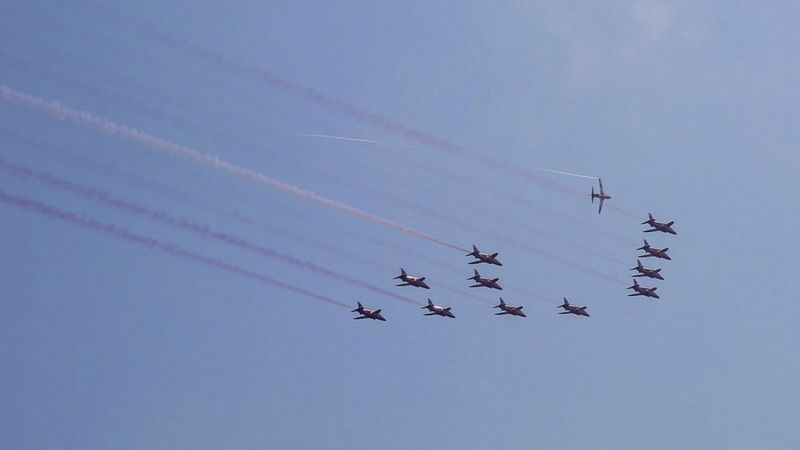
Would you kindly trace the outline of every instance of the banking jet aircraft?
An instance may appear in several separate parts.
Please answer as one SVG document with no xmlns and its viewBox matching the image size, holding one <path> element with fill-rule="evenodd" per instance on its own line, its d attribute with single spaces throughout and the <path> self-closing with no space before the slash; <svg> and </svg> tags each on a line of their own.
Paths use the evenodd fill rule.
<svg viewBox="0 0 800 450">
<path fill-rule="evenodd" d="M 558 313 L 561 314 L 572 314 L 584 316 L 589 317 L 590 315 L 586 312 L 587 306 L 578 306 L 570 305 L 565 296 L 564 299 L 564 303 L 556 308 L 562 308 L 566 311 Z"/>
<path fill-rule="evenodd" d="M 477 270 L 474 270 L 474 276 L 467 279 L 468 280 L 473 280 L 477 283 L 469 287 L 484 287 L 502 290 L 504 289 L 498 284 L 499 278 L 489 279 L 490 278 L 481 277 Z"/>
<path fill-rule="evenodd" d="M 398 286 L 413 286 L 422 288 L 427 289 L 431 289 L 425 282 L 426 277 L 417 277 L 408 275 L 402 267 L 401 269 L 401 274 L 393 279 L 400 279 L 403 283 L 395 285 Z"/>
<path fill-rule="evenodd" d="M 664 280 L 663 276 L 660 273 L 662 269 L 653 269 L 644 267 L 641 262 L 637 258 L 637 266 L 629 270 L 635 270 L 640 273 L 632 276 L 635 277 L 647 277 L 662 280 Z"/>
<path fill-rule="evenodd" d="M 671 260 L 671 257 L 666 253 L 669 248 L 658 249 L 660 248 L 651 247 L 646 239 L 644 241 L 644 245 L 636 250 L 643 250 L 647 254 L 638 256 L 641 258 L 646 257 L 655 257 L 668 260 Z"/>
<path fill-rule="evenodd" d="M 641 223 L 642 225 L 649 224 L 652 228 L 648 230 L 644 230 L 644 232 L 652 232 L 659 231 L 670 234 L 677 235 L 677 233 L 671 228 L 675 221 L 671 221 L 667 223 L 656 221 L 651 213 L 648 213 L 649 219 L 646 221 Z"/>
<path fill-rule="evenodd" d="M 375 320 L 386 321 L 386 320 L 381 314 L 381 309 L 374 310 L 366 308 L 358 301 L 358 307 L 350 312 L 358 312 L 362 316 L 352 318 L 356 320 L 361 319 L 367 319 L 367 318 Z"/>
<path fill-rule="evenodd" d="M 643 296 L 655 298 L 657 299 L 660 298 L 659 295 L 655 293 L 657 287 L 648 288 L 646 287 L 642 287 L 634 278 L 634 284 L 627 289 L 632 289 L 636 292 L 627 296 Z"/>
<path fill-rule="evenodd" d="M 473 252 L 465 254 L 468 256 L 473 256 L 478 260 L 467 263 L 470 264 L 475 264 L 484 263 L 493 264 L 498 266 L 502 266 L 503 264 L 497 260 L 498 253 L 489 254 L 480 252 L 477 247 L 473 243 Z"/>
<path fill-rule="evenodd" d="M 599 177 L 598 179 L 599 183 L 600 191 L 599 193 L 595 193 L 593 186 L 591 195 L 592 203 L 593 203 L 595 198 L 599 199 L 599 205 L 598 214 L 600 214 L 603 206 L 604 201 L 613 198 L 605 193 L 604 192 L 602 181 Z"/>
<path fill-rule="evenodd" d="M 522 313 L 523 306 L 518 306 L 516 307 L 507 305 L 501 297 L 500 299 L 500 303 L 492 308 L 500 308 L 502 312 L 495 313 L 495 315 L 511 315 L 523 317 L 527 317 L 523 311 Z"/>
<path fill-rule="evenodd" d="M 430 298 L 428 298 L 428 304 L 420 309 L 427 309 L 431 312 L 423 314 L 427 316 L 438 315 L 444 317 L 456 318 L 451 311 L 451 307 L 446 307 L 434 305 Z"/>
</svg>

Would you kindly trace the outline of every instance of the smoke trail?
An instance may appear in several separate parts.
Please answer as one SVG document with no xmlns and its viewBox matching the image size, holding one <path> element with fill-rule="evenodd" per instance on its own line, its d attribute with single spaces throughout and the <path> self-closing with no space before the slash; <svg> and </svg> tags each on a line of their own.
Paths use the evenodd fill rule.
<svg viewBox="0 0 800 450">
<path fill-rule="evenodd" d="M 203 127 L 193 123 L 147 107 L 139 105 L 134 102 L 126 100 L 118 95 L 112 95 L 99 91 L 116 102 L 126 103 L 150 115 L 158 120 L 167 122 L 177 128 L 189 131 L 200 135 L 206 138 L 210 137 L 220 142 L 231 142 L 238 146 L 248 147 L 239 137 L 210 133 L 207 127 Z M 54 77 L 54 73 L 25 61 L 7 57 L 0 52 L 0 57 L 11 61 L 11 67 L 19 67 L 26 72 L 32 72 L 39 75 L 45 74 L 50 78 Z M 404 147 L 386 144 L 375 140 L 353 138 L 341 136 L 322 134 L 298 134 L 297 137 L 314 137 L 337 140 L 341 140 L 374 144 L 385 147 Z M 91 92 L 92 89 L 74 79 L 60 75 L 59 80 L 67 85 L 85 92 Z M 430 211 L 422 211 L 425 217 L 436 217 L 441 220 L 448 221 L 440 213 Z M 240 222 L 244 220 L 241 215 L 229 211 L 224 214 Z M 471 183 L 472 179 L 462 180 L 462 182 Z M 0 60 L 4 64 L 9 65 L 9 62 Z M 341 184 L 342 180 L 335 180 L 336 183 Z M 429 170 L 425 165 L 421 168 Z M 162 191 L 166 188 L 161 187 Z M 153 186 L 148 188 L 152 190 Z"/>
<path fill-rule="evenodd" d="M 119 15 L 104 5 L 91 2 L 76 5 L 90 13 L 101 15 L 126 24 L 144 36 L 157 41 L 173 50 L 202 60 L 209 64 L 219 66 L 242 77 L 306 99 L 314 103 L 343 114 L 359 122 L 371 125 L 413 141 L 436 148 L 447 153 L 462 156 L 467 156 L 486 166 L 497 167 L 514 176 L 543 185 L 562 192 L 581 195 L 580 192 L 543 178 L 528 170 L 476 150 L 464 147 L 415 129 L 400 122 L 388 119 L 378 114 L 372 113 L 308 87 L 284 79 L 263 68 L 252 66 L 228 56 L 207 49 L 180 39 L 142 19 Z"/>
<path fill-rule="evenodd" d="M 422 144 L 459 156 L 467 156 L 485 166 L 498 168 L 514 176 L 572 196 L 583 196 L 584 193 L 538 175 L 527 169 L 485 153 L 456 144 L 415 129 L 404 124 L 367 111 L 308 87 L 281 78 L 266 69 L 248 65 L 231 57 L 211 51 L 196 44 L 190 43 L 172 35 L 145 20 L 117 14 L 104 4 L 83 1 L 72 5 L 84 10 L 88 13 L 106 17 L 131 27 L 137 32 L 164 45 L 173 50 L 204 61 L 209 64 L 218 66 L 239 76 L 307 100 L 320 106 L 345 115 L 361 123 L 365 123 Z M 618 206 L 607 208 L 631 217 L 639 216 Z"/>
<path fill-rule="evenodd" d="M 123 98 L 118 95 L 102 93 L 114 101 L 127 104 L 151 116 L 156 119 L 167 123 L 180 130 L 185 130 L 219 142 L 233 143 L 243 148 L 253 145 L 243 141 L 240 137 L 219 133 L 211 132 L 208 128 L 137 103 Z M 587 225 L 537 205 L 521 197 L 517 197 L 512 193 L 504 193 L 503 198 L 518 204 L 523 204 L 545 213 L 558 220 L 586 229 Z M 410 148 L 409 146 L 395 145 L 388 144 L 378 141 L 323 134 L 301 134 L 296 136 L 316 137 L 370 143 L 387 148 Z M 39 66 L 0 54 L 5 59 L 12 61 L 11 67 L 21 68 L 27 72 L 31 72 L 53 78 L 54 74 Z M 91 88 L 75 79 L 59 74 L 59 79 L 62 83 L 85 92 L 91 92 Z M 449 175 L 464 184 L 472 186 L 477 189 L 483 189 L 487 187 L 475 183 L 474 179 L 450 173 Z M 614 205 L 607 208 L 632 217 L 639 217 Z M 422 164 L 421 170 L 431 171 L 434 169 Z M 608 235 L 608 232 L 591 228 L 595 232 Z M 613 237 L 621 242 L 626 240 L 618 237 Z M 2 62 L 9 65 L 8 61 Z"/>
<path fill-rule="evenodd" d="M 373 144 L 384 145 L 384 143 L 375 140 L 355 138 L 349 137 L 332 135 L 320 134 L 296 134 L 295 137 L 304 137 L 317 138 L 346 141 L 350 142 L 367 143 Z"/>
<path fill-rule="evenodd" d="M 117 227 L 111 224 L 96 221 L 22 196 L 10 194 L 0 190 L 0 201 L 30 211 L 36 212 L 51 218 L 74 224 L 86 229 L 110 236 L 135 244 L 154 249 L 218 269 L 254 280 L 264 284 L 282 288 L 311 298 L 350 309 L 349 305 L 325 296 L 249 270 L 209 257 L 187 250 L 175 245 L 159 241 L 153 238 L 132 233 L 126 229 Z"/>
<path fill-rule="evenodd" d="M 67 121 L 99 130 L 114 136 L 120 137 L 178 157 L 201 163 L 215 169 L 261 185 L 269 188 L 276 189 L 337 210 L 438 244 L 455 250 L 466 251 L 465 249 L 405 225 L 390 220 L 269 177 L 254 171 L 222 160 L 215 156 L 203 153 L 193 148 L 177 144 L 148 134 L 142 131 L 118 124 L 105 118 L 97 117 L 87 112 L 72 109 L 53 101 L 49 101 L 11 89 L 4 85 L 0 85 L 0 99 L 23 105 L 32 109 L 45 112 Z"/>
<path fill-rule="evenodd" d="M 535 170 L 537 170 L 545 172 L 554 174 L 570 176 L 582 178 L 593 179 L 595 180 L 600 178 L 595 176 L 590 176 L 573 173 L 554 170 L 542 168 L 534 167 Z"/>
<path fill-rule="evenodd" d="M 205 203 L 185 193 L 161 186 L 156 185 L 138 176 L 129 174 L 112 166 L 98 164 L 95 160 L 74 155 L 70 155 L 66 160 L 74 159 L 74 161 L 92 168 L 95 172 L 111 176 L 116 179 L 123 179 L 144 190 L 156 192 L 160 195 L 178 199 L 183 203 L 192 204 L 209 209 L 214 212 L 223 216 L 232 218 L 242 223 L 257 226 L 259 230 L 282 236 L 309 246 L 358 263 L 367 267 L 380 268 L 388 273 L 398 268 L 378 259 L 360 254 L 322 242 L 313 240 L 309 236 L 276 227 L 270 223 L 261 221 Z M 0 127 L 0 136 L 9 139 L 19 145 L 48 152 L 51 156 L 63 157 L 68 151 L 62 148 L 57 148 L 17 134 L 10 130 Z M 437 287 L 462 296 L 485 302 L 486 300 L 470 292 L 443 284 L 437 282 Z M 33 169 L 17 166 L 30 172 L 17 174 L 21 176 L 32 175 Z M 41 182 L 56 181 L 52 180 L 38 180 Z M 0 169 L 3 169 L 5 164 L 0 164 Z M 51 175 L 46 176 L 56 178 Z"/>
<path fill-rule="evenodd" d="M 182 218 L 175 218 L 162 211 L 156 211 L 134 203 L 112 197 L 106 193 L 41 172 L 36 171 L 27 167 L 10 163 L 0 157 L 0 169 L 18 177 L 30 178 L 44 184 L 76 194 L 119 210 L 150 218 L 162 223 L 194 233 L 203 237 L 209 237 L 215 240 L 289 264 L 332 278 L 353 284 L 376 293 L 421 306 L 419 302 L 396 294 L 381 288 L 304 260 L 288 255 L 280 253 L 270 248 L 266 247 Z"/>
<path fill-rule="evenodd" d="M 179 190 L 148 180 L 142 176 L 123 171 L 111 164 L 104 164 L 94 159 L 74 154 L 63 147 L 56 147 L 16 133 L 0 125 L 0 137 L 8 140 L 29 149 L 33 149 L 47 152 L 49 158 L 55 157 L 79 166 L 94 173 L 117 180 L 123 180 L 141 190 L 154 193 L 162 197 L 171 198 L 185 205 L 191 205 L 206 209 L 222 217 L 226 217 L 243 224 L 261 227 L 265 225 L 234 210 L 216 206 L 204 200 L 193 197 Z"/>
</svg>

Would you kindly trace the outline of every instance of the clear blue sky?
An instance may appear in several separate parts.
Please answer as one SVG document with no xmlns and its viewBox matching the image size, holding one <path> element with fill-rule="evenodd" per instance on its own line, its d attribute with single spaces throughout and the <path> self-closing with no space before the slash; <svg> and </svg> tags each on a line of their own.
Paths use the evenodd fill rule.
<svg viewBox="0 0 800 450">
<path fill-rule="evenodd" d="M 499 277 L 507 303 L 525 305 L 526 319 L 492 316 L 499 292 L 466 288 L 472 267 L 463 253 L 20 105 L 0 100 L 0 157 L 5 161 L 280 252 L 423 303 L 428 296 L 454 310 L 457 320 L 425 317 L 417 306 L 358 285 L 238 248 L 46 183 L 0 169 L 0 191 L 42 203 L 140 235 L 346 303 L 382 308 L 389 322 L 353 321 L 348 309 L 187 258 L 0 202 L 0 287 L 0 448 L 37 449 L 313 448 L 792 449 L 800 447 L 798 398 L 797 265 L 798 90 L 798 3 L 699 2 L 646 0 L 600 2 L 364 2 L 106 2 L 102 11 L 88 2 L 0 0 L 0 84 L 169 140 L 454 243 L 499 252 L 504 267 L 479 267 L 485 274 Z M 280 79 L 459 147 L 453 152 L 371 122 L 246 75 L 247 68 L 262 68 Z M 647 261 L 664 269 L 657 302 L 626 294 L 642 237 L 670 250 L 673 261 Z M 601 176 L 612 199 L 601 216 L 588 200 L 593 180 L 537 173 L 536 167 Z M 647 211 L 676 222 L 677 236 L 641 234 Z M 399 266 L 428 277 L 431 291 L 393 287 Z M 562 296 L 589 307 L 590 319 L 555 314 Z M 308 137 L 306 133 L 374 140 L 380 144 Z M 513 167 L 536 173 L 536 178 L 514 176 Z M 194 53 L 170 44 L 178 41 L 196 45 Z M 226 54 L 225 62 L 200 54 Z"/>
</svg>

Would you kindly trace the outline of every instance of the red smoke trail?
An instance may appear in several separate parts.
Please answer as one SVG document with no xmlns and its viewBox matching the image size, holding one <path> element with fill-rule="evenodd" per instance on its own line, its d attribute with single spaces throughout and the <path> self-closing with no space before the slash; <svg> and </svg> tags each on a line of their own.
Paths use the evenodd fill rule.
<svg viewBox="0 0 800 450">
<path fill-rule="evenodd" d="M 178 129 L 185 130 L 205 138 L 210 138 L 220 142 L 230 142 L 239 147 L 246 148 L 255 146 L 242 140 L 238 137 L 224 133 L 212 133 L 208 128 L 158 110 L 142 105 L 118 95 L 111 94 L 96 87 L 90 87 L 74 79 L 62 74 L 57 75 L 35 64 L 0 54 L 1 59 L 0 63 L 24 72 L 46 77 L 52 79 L 57 79 L 62 83 L 74 89 L 93 94 L 100 94 L 115 102 L 128 105 L 149 115 L 157 120 L 165 122 Z M 528 208 L 537 210 L 557 219 L 586 229 L 588 225 L 575 220 L 511 194 L 505 194 L 505 198 Z M 416 213 L 421 213 L 427 217 L 433 217 L 456 226 L 463 226 L 453 219 L 445 216 L 438 211 L 412 204 L 403 200 L 391 200 L 394 204 L 409 209 L 417 209 Z M 456 174 L 450 175 L 464 184 L 474 184 L 474 179 Z M 242 222 L 242 216 L 229 213 L 225 214 Z M 613 237 L 619 241 L 628 242 L 617 235 Z M 422 165 L 421 169 L 430 170 L 428 166 Z M 334 180 L 334 182 L 341 184 L 342 180 Z M 602 230 L 592 230 L 602 233 L 607 233 Z"/>
<path fill-rule="evenodd" d="M 75 155 L 63 156 L 69 152 L 62 148 L 57 148 L 17 134 L 10 130 L 0 127 L 0 135 L 18 144 L 26 147 L 48 152 L 50 156 L 57 156 L 67 160 L 71 159 L 98 172 L 116 179 L 122 179 L 144 190 L 156 192 L 160 195 L 176 199 L 185 204 L 192 204 L 209 209 L 215 213 L 235 219 L 240 222 L 258 227 L 260 231 L 266 231 L 272 234 L 277 234 L 312 247 L 361 264 L 371 268 L 379 267 L 388 273 L 397 269 L 383 261 L 363 255 L 322 242 L 316 241 L 303 234 L 279 228 L 271 224 L 241 215 L 233 211 L 226 210 L 203 202 L 189 195 L 177 190 L 157 185 L 138 176 L 119 170 L 113 166 L 98 163 L 92 159 Z M 471 293 L 454 287 L 437 283 L 437 287 L 462 296 L 485 302 L 486 300 Z M 17 167 L 33 172 L 33 170 L 19 166 Z"/>
<path fill-rule="evenodd" d="M 97 86 L 90 86 L 63 73 L 55 73 L 34 63 L 7 56 L 0 53 L 0 63 L 26 75 L 58 81 L 73 90 L 90 95 L 100 95 L 109 101 L 135 109 L 160 122 L 167 124 L 177 130 L 185 131 L 207 140 L 211 140 L 219 143 L 232 144 L 238 148 L 254 148 L 254 144 L 247 142 L 238 136 L 212 130 L 206 125 L 202 125 L 171 114 L 167 112 L 142 104 L 118 94 L 106 91 Z"/>
<path fill-rule="evenodd" d="M 220 242 L 303 268 L 310 271 L 342 281 L 354 284 L 365 289 L 406 302 L 422 306 L 419 302 L 396 294 L 381 288 L 304 260 L 288 255 L 282 254 L 272 249 L 182 218 L 173 217 L 162 211 L 156 211 L 140 205 L 113 197 L 103 192 L 19 165 L 12 164 L 0 157 L 0 169 L 5 171 L 15 176 L 29 178 L 52 187 L 60 189 L 126 212 L 150 218 L 162 223 L 194 233 L 203 237 L 209 237 Z"/>
<path fill-rule="evenodd" d="M 191 148 L 172 143 L 149 135 L 140 131 L 116 124 L 106 119 L 100 119 L 88 113 L 70 109 L 55 102 L 50 102 L 25 94 L 16 92 L 5 86 L 0 86 L 0 97 L 6 100 L 20 103 L 36 110 L 41 110 L 77 124 L 86 125 L 137 142 L 142 143 L 158 150 L 206 164 L 216 169 L 271 187 L 276 188 L 348 213 L 415 235 L 451 248 L 467 252 L 468 250 L 435 238 L 406 226 L 317 195 L 288 184 L 270 178 L 248 169 L 230 164 Z M 606 279 L 612 279 L 594 270 L 572 262 L 560 256 L 506 239 L 514 245 L 521 246 L 535 253 L 553 256 L 555 260 L 587 273 Z M 451 223 L 456 222 L 448 218 Z"/>
<path fill-rule="evenodd" d="M 76 5 L 88 12 L 106 17 L 128 25 L 144 36 L 155 40 L 173 50 L 221 67 L 240 76 L 295 96 L 303 98 L 315 104 L 345 115 L 361 123 L 365 123 L 415 142 L 423 144 L 457 156 L 466 156 L 486 167 L 496 167 L 513 176 L 542 185 L 561 192 L 575 196 L 584 196 L 582 192 L 540 175 L 531 170 L 526 169 L 484 153 L 479 150 L 452 143 L 402 123 L 362 109 L 339 99 L 334 98 L 312 88 L 289 81 L 278 76 L 266 69 L 249 65 L 233 58 L 185 41 L 161 29 L 143 19 L 120 15 L 103 5 L 90 2 Z M 616 210 L 629 215 L 634 215 L 617 206 Z"/>
<path fill-rule="evenodd" d="M 241 214 L 233 210 L 216 206 L 176 189 L 162 185 L 138 175 L 121 170 L 114 165 L 101 163 L 94 159 L 75 154 L 63 147 L 46 144 L 32 138 L 20 135 L 15 132 L 0 126 L 0 136 L 18 145 L 23 146 L 27 149 L 32 149 L 47 152 L 49 158 L 57 157 L 95 173 L 116 180 L 122 180 L 144 191 L 156 193 L 161 197 L 171 198 L 185 205 L 191 205 L 208 210 L 222 217 L 226 217 L 247 225 L 263 227 L 263 224 L 252 218 Z"/>
<path fill-rule="evenodd" d="M 139 130 L 115 123 L 107 119 L 97 117 L 87 112 L 72 109 L 53 101 L 49 101 L 16 91 L 2 85 L 0 89 L 0 99 L 23 105 L 29 108 L 44 112 L 79 125 L 85 126 L 138 143 L 168 154 L 204 164 L 212 168 L 267 187 L 285 192 L 293 195 L 384 226 L 395 229 L 455 250 L 466 251 L 466 249 L 437 238 L 408 226 L 376 215 L 266 176 L 253 170 L 224 161 L 215 156 L 201 152 L 193 148 L 176 144 L 153 136 Z"/>
<path fill-rule="evenodd" d="M 180 130 L 185 130 L 200 136 L 220 142 L 233 143 L 237 146 L 243 148 L 256 147 L 257 145 L 246 142 L 237 136 L 219 132 L 213 132 L 206 127 L 130 100 L 119 95 L 106 92 L 97 87 L 90 87 L 75 79 L 62 74 L 57 75 L 41 66 L 5 55 L 0 55 L 5 59 L 4 64 L 15 69 L 54 79 L 59 79 L 63 84 L 84 92 L 95 93 L 94 91 L 111 99 L 115 102 L 126 104 L 141 111 L 157 120 L 162 121 Z M 513 193 L 503 193 L 503 198 L 526 208 L 536 210 L 553 218 L 583 229 L 589 228 L 594 232 L 608 236 L 620 242 L 627 242 L 627 240 L 613 233 L 591 227 L 588 223 L 577 220 L 553 210 L 537 205 L 526 198 L 517 196 Z M 469 185 L 478 190 L 486 187 L 475 182 L 474 178 L 454 173 L 448 173 L 447 175 L 465 185 Z M 639 217 L 616 206 L 611 206 L 606 209 L 611 209 L 632 217 Z M 420 170 L 435 172 L 434 168 L 421 164 Z M 154 95 L 158 98 L 163 95 Z M 145 86 L 139 89 L 147 89 Z"/>
<path fill-rule="evenodd" d="M 507 242 L 510 245 L 524 248 L 530 252 L 550 258 L 563 264 L 583 272 L 613 283 L 625 285 L 626 283 L 614 278 L 608 276 L 594 269 L 572 261 L 560 255 L 544 250 L 536 248 L 524 243 L 515 241 L 501 236 L 498 240 Z"/>
<path fill-rule="evenodd" d="M 279 287 L 321 301 L 350 309 L 349 305 L 316 293 L 225 262 L 193 252 L 172 244 L 162 242 L 152 238 L 132 233 L 126 229 L 117 227 L 113 225 L 93 220 L 22 196 L 13 195 L 0 190 L 0 201 L 30 211 L 36 212 L 51 218 L 74 224 L 86 229 L 110 236 L 135 244 L 154 249 L 234 274 L 258 281 L 264 284 Z"/>
</svg>

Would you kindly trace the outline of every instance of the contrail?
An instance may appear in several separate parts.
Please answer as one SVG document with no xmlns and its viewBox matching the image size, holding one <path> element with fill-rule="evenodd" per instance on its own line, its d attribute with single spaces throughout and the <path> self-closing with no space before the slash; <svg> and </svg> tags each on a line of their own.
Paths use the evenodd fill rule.
<svg viewBox="0 0 800 450">
<path fill-rule="evenodd" d="M 582 178 L 593 179 L 595 180 L 600 178 L 598 177 L 579 174 L 567 172 L 548 169 L 535 167 L 534 169 L 537 170 L 549 173 L 570 176 Z"/>
<path fill-rule="evenodd" d="M 531 181 L 554 190 L 577 197 L 584 196 L 583 192 L 538 175 L 529 169 L 495 157 L 475 149 L 452 143 L 446 140 L 416 129 L 403 123 L 363 109 L 310 87 L 293 82 L 280 77 L 268 70 L 213 51 L 175 36 L 151 23 L 146 20 L 116 13 L 105 5 L 89 1 L 77 3 L 73 5 L 89 13 L 109 18 L 130 27 L 147 38 L 154 40 L 175 51 L 202 60 L 208 64 L 215 65 L 239 76 L 304 99 L 319 106 L 344 115 L 360 123 L 364 123 L 416 142 L 450 154 L 468 157 L 484 166 L 497 168 L 520 179 Z M 613 210 L 632 217 L 636 215 L 619 206 L 608 207 Z"/>
<path fill-rule="evenodd" d="M 208 139 L 209 138 L 217 142 L 232 143 L 237 146 L 244 148 L 253 147 L 257 145 L 244 141 L 241 137 L 220 132 L 214 132 L 207 127 L 202 126 L 182 118 L 176 117 L 148 106 L 144 106 L 136 102 L 122 97 L 117 93 L 111 93 L 105 92 L 96 87 L 92 87 L 62 74 L 56 74 L 40 66 L 24 61 L 0 55 L 4 59 L 12 61 L 0 61 L 13 68 L 17 68 L 27 73 L 31 72 L 51 79 L 55 79 L 75 89 L 94 94 L 99 93 L 108 97 L 111 101 L 126 104 L 149 115 L 157 120 L 170 124 L 176 129 L 188 131 Z M 414 148 L 406 145 L 387 144 L 379 141 L 324 134 L 299 134 L 298 137 L 318 137 L 326 139 L 350 140 L 356 142 L 370 143 L 383 148 Z M 525 204 L 529 207 L 533 207 L 551 215 L 556 219 L 578 226 L 576 221 L 565 219 L 556 214 L 521 198 L 516 198 L 513 192 L 501 194 L 507 200 L 519 204 Z M 476 189 L 483 190 L 486 186 L 475 182 L 472 178 L 453 173 L 448 174 L 461 183 L 471 186 Z M 634 218 L 638 216 L 613 205 L 608 208 Z M 422 164 L 420 170 L 431 171 L 434 169 Z M 591 228 L 594 232 L 608 234 L 604 231 Z M 582 228 L 587 229 L 586 223 Z"/>
<path fill-rule="evenodd" d="M 355 138 L 349 137 L 332 135 L 320 134 L 296 134 L 295 137 L 302 137 L 321 138 L 326 139 L 347 141 L 351 142 L 368 143 L 373 144 L 384 145 L 384 143 L 375 140 Z"/>
<path fill-rule="evenodd" d="M 159 151 L 203 164 L 215 169 L 261 185 L 272 189 L 276 189 L 330 208 L 424 239 L 455 250 L 466 251 L 466 249 L 400 223 L 376 215 L 269 177 L 253 170 L 227 162 L 215 156 L 153 136 L 142 131 L 119 124 L 108 119 L 95 116 L 87 112 L 73 109 L 54 101 L 46 100 L 14 90 L 4 85 L 0 85 L 0 96 L 3 100 L 23 105 L 34 110 L 42 111 L 67 121 L 99 130 L 109 134 L 142 144 Z"/>
<path fill-rule="evenodd" d="M 143 19 L 118 14 L 103 4 L 92 2 L 78 2 L 75 6 L 93 14 L 107 17 L 130 26 L 139 33 L 176 51 L 202 60 L 209 64 L 219 66 L 242 77 L 308 100 L 316 104 L 349 117 L 361 123 L 365 123 L 403 137 L 409 140 L 435 148 L 446 153 L 468 157 L 486 166 L 498 168 L 514 176 L 543 185 L 565 193 L 580 194 L 578 191 L 539 176 L 529 170 L 488 154 L 453 143 L 402 123 L 368 111 L 323 93 L 313 88 L 284 79 L 266 69 L 248 64 L 229 56 L 202 47 L 179 38 Z"/>
<path fill-rule="evenodd" d="M 137 234 L 111 224 L 101 222 L 67 211 L 51 206 L 23 196 L 13 195 L 0 190 L 0 201 L 26 210 L 35 212 L 48 217 L 77 225 L 83 228 L 102 234 L 108 235 L 124 241 L 157 250 L 247 278 L 269 285 L 282 288 L 308 297 L 349 309 L 350 305 L 270 277 L 206 256 L 185 249 L 176 245 L 162 242 L 152 238 Z"/>
<path fill-rule="evenodd" d="M 283 254 L 272 249 L 214 229 L 183 218 L 174 217 L 162 211 L 157 211 L 135 203 L 116 198 L 104 192 L 62 179 L 58 177 L 23 166 L 10 163 L 0 157 L 0 169 L 18 177 L 28 178 L 55 188 L 61 189 L 107 206 L 130 213 L 149 218 L 154 220 L 192 233 L 204 237 L 208 237 L 217 241 L 314 272 L 318 274 L 353 284 L 365 289 L 396 299 L 417 305 L 422 306 L 419 302 L 349 276 L 336 272 L 312 262 L 303 260 L 289 255 Z"/>
</svg>

